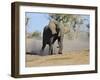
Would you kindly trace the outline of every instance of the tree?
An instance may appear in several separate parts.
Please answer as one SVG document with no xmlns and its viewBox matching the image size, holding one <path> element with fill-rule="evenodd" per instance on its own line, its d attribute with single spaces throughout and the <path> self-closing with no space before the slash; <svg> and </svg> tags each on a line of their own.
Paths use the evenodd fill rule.
<svg viewBox="0 0 100 80">
<path fill-rule="evenodd" d="M 39 38 L 41 37 L 41 32 L 37 31 L 36 31 L 32 33 L 32 37 Z"/>
<path fill-rule="evenodd" d="M 27 17 L 25 19 L 25 25 L 26 31 L 27 33 L 28 25 L 30 19 L 31 18 Z"/>
<path fill-rule="evenodd" d="M 81 16 L 80 15 L 70 14 L 49 14 L 50 18 L 52 18 L 58 21 L 58 22 L 62 21 L 65 27 L 67 27 L 70 31 L 69 30 L 70 36 L 69 34 L 70 38 L 72 35 L 73 40 L 75 38 L 73 37 L 78 38 L 74 36 L 77 36 L 78 36 L 79 32 L 80 25 L 81 21 Z M 77 25 L 77 29 L 76 27 Z M 73 32 L 74 32 L 74 33 L 73 34 Z M 76 35 L 75 34 L 76 32 Z"/>
<path fill-rule="evenodd" d="M 26 17 L 25 22 L 26 27 L 27 26 L 30 18 Z"/>
</svg>

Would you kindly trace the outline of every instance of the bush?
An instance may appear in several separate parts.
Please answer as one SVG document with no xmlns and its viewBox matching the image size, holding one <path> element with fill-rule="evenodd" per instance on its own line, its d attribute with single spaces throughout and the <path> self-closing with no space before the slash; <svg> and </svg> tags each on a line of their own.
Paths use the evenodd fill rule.
<svg viewBox="0 0 100 80">
<path fill-rule="evenodd" d="M 36 31 L 32 33 L 32 37 L 41 37 L 41 32 L 37 31 Z"/>
</svg>

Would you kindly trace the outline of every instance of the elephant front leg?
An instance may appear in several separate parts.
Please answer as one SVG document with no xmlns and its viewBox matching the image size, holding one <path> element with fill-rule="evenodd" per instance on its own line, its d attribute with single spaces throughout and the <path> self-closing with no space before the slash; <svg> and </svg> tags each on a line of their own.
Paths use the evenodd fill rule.
<svg viewBox="0 0 100 80">
<path fill-rule="evenodd" d="M 58 38 L 58 42 L 59 48 L 58 54 L 62 54 L 63 46 L 63 40 L 60 36 L 60 38 Z"/>
</svg>

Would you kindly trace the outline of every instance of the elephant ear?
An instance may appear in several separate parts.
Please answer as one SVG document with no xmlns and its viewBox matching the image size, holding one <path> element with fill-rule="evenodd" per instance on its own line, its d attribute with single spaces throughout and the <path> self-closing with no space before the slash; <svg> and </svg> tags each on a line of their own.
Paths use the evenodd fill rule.
<svg viewBox="0 0 100 80">
<path fill-rule="evenodd" d="M 57 33 L 56 29 L 56 25 L 54 21 L 55 20 L 50 20 L 49 25 L 50 31 L 51 29 L 52 34 L 56 34 Z"/>
<path fill-rule="evenodd" d="M 58 36 L 63 36 L 64 34 L 64 25 L 61 21 L 58 26 L 59 27 L 59 31 Z"/>
</svg>

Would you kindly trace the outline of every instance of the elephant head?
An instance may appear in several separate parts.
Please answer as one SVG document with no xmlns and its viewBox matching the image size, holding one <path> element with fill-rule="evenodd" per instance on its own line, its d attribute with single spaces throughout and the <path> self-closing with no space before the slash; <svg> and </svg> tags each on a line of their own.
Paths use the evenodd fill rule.
<svg viewBox="0 0 100 80">
<path fill-rule="evenodd" d="M 50 29 L 52 33 L 53 34 L 57 34 L 57 27 L 59 29 L 58 36 L 61 36 L 70 31 L 69 27 L 67 26 L 69 25 L 63 25 L 65 24 L 61 21 L 59 22 L 54 19 L 51 19 L 48 25 L 48 26 Z"/>
</svg>

